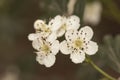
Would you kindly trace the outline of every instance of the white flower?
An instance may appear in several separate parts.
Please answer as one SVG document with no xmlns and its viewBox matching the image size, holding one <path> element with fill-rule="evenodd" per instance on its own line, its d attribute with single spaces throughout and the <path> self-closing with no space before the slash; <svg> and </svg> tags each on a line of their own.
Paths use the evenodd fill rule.
<svg viewBox="0 0 120 80">
<path fill-rule="evenodd" d="M 51 19 L 51 20 L 48 24 L 50 28 L 54 33 L 55 31 L 58 37 L 62 36 L 65 32 L 65 25 L 66 17 L 63 17 L 59 15 L 58 15 L 53 19 Z"/>
<path fill-rule="evenodd" d="M 66 18 L 64 15 L 63 17 L 59 15 L 58 14 L 55 18 L 50 21 L 48 25 L 49 25 L 50 29 L 55 32 L 56 32 L 57 36 L 60 37 L 63 35 L 64 35 L 65 31 L 67 30 L 74 29 L 78 29 L 80 26 L 80 21 L 79 17 L 78 17 L 74 15 L 71 16 Z"/>
<path fill-rule="evenodd" d="M 68 30 L 65 35 L 66 40 L 62 41 L 60 44 L 60 50 L 62 53 L 68 55 L 66 54 L 70 54 L 70 59 L 73 61 L 71 62 L 78 63 L 82 63 L 85 59 L 85 54 L 90 55 L 94 55 L 98 50 L 98 46 L 96 42 L 91 41 L 92 35 L 93 37 L 93 32 L 91 28 L 87 26 L 84 27 L 79 30 L 80 31 L 74 30 Z"/>
<path fill-rule="evenodd" d="M 36 20 L 34 23 L 34 27 L 36 31 L 35 33 L 32 33 L 28 35 L 28 39 L 31 41 L 32 41 L 38 38 L 43 38 L 50 42 L 51 42 L 57 39 L 57 36 L 55 32 L 54 31 L 52 32 L 50 28 L 49 28 L 47 24 L 44 24 L 46 23 L 42 20 Z"/>
<path fill-rule="evenodd" d="M 93 25 L 97 25 L 100 21 L 102 9 L 102 6 L 100 2 L 96 1 L 92 3 L 87 3 L 85 7 L 84 15 L 83 19 L 85 23 L 88 23 Z"/>
<path fill-rule="evenodd" d="M 52 32 L 48 26 L 45 22 L 46 21 L 40 20 L 39 19 L 35 21 L 34 24 L 34 28 L 36 31 L 36 33 L 40 33 L 43 37 L 48 37 Z"/>
<path fill-rule="evenodd" d="M 56 59 L 55 56 L 58 52 L 59 50 L 59 41 L 57 40 L 53 41 L 52 43 L 42 39 L 38 38 L 38 39 L 33 40 L 32 44 L 33 48 L 37 50 L 36 54 L 37 53 L 36 61 L 37 60 L 41 65 L 45 65 L 46 67 L 50 67 L 54 64 Z"/>
<path fill-rule="evenodd" d="M 28 35 L 28 39 L 33 42 L 32 43 L 33 48 L 37 50 L 36 54 L 37 53 L 36 61 L 37 60 L 40 64 L 47 66 L 45 67 L 50 67 L 54 64 L 56 59 L 55 56 L 58 52 L 59 50 L 59 41 L 55 39 L 57 38 L 56 33 L 51 31 L 51 30 L 45 22 L 41 20 L 36 20 L 34 24 L 34 27 L 36 31 L 35 33 L 32 33 Z"/>
</svg>

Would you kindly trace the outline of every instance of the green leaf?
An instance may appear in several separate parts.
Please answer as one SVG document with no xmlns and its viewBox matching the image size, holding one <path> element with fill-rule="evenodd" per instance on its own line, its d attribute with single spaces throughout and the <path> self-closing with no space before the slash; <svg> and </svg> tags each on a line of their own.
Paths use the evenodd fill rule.
<svg viewBox="0 0 120 80">
<path fill-rule="evenodd" d="M 104 42 L 104 44 L 100 46 L 100 50 L 99 51 L 104 57 L 107 64 L 112 68 L 118 72 L 120 72 L 120 35 L 117 35 L 115 38 L 110 35 L 106 35 L 103 40 Z"/>
</svg>

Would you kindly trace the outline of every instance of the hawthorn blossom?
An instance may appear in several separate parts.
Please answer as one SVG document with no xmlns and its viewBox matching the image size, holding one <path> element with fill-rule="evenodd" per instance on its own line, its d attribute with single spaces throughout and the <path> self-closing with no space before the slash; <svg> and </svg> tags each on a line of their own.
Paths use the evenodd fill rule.
<svg viewBox="0 0 120 80">
<path fill-rule="evenodd" d="M 52 43 L 42 39 L 38 38 L 39 39 L 35 39 L 32 43 L 33 48 L 37 50 L 36 55 L 37 53 L 36 61 L 40 62 L 39 63 L 39 64 L 44 65 L 47 67 L 51 67 L 55 62 L 56 59 L 55 56 L 58 52 L 59 50 L 59 41 L 57 40 L 53 41 Z"/>
<path fill-rule="evenodd" d="M 57 37 L 56 33 L 51 31 L 51 30 L 45 22 L 46 21 L 40 20 L 36 20 L 34 23 L 34 28 L 36 32 L 34 33 L 32 33 L 28 35 L 28 39 L 31 41 L 35 40 L 36 38 L 40 38 L 41 37 L 45 39 L 50 42 L 51 42 L 57 39 Z"/>
<path fill-rule="evenodd" d="M 77 30 L 80 26 L 80 20 L 77 16 L 73 15 L 69 17 L 67 17 L 58 15 L 53 19 L 51 19 L 51 20 L 48 24 L 50 28 L 54 33 L 55 31 L 58 37 L 59 37 L 63 36 L 66 30 L 74 29 Z"/>
<path fill-rule="evenodd" d="M 70 59 L 73 61 L 71 62 L 77 63 L 81 63 L 85 60 L 85 56 L 86 54 L 89 55 L 94 55 L 98 50 L 98 46 L 96 42 L 92 41 L 91 40 L 91 39 L 93 35 L 93 30 L 88 26 L 86 26 L 82 28 L 78 31 L 76 30 L 72 30 L 72 29 L 67 31 L 65 34 L 65 36 L 66 40 L 62 41 L 60 44 L 60 50 L 62 53 L 68 55 L 66 54 L 70 54 Z"/>
<path fill-rule="evenodd" d="M 29 40 L 32 41 L 32 45 L 35 50 L 37 50 L 37 52 L 34 52 L 38 55 L 36 57 L 36 61 L 38 61 L 41 65 L 45 65 L 46 67 L 50 67 L 54 64 L 56 59 L 55 56 L 58 52 L 59 50 L 59 41 L 55 39 L 57 38 L 56 33 L 51 31 L 51 30 L 46 23 L 42 20 L 36 20 L 34 24 L 34 28 L 36 32 L 34 33 L 29 34 L 28 37 Z"/>
<path fill-rule="evenodd" d="M 51 40 L 49 39 L 50 37 L 46 39 L 40 36 L 42 35 L 33 33 L 28 36 L 29 40 L 30 40 L 32 41 L 32 45 L 35 50 L 36 50 L 38 51 L 34 53 L 37 53 L 36 61 L 37 61 L 41 64 L 47 66 L 45 67 L 50 67 L 54 64 L 56 59 L 55 56 L 58 52 L 59 50 L 59 41 L 58 40 L 50 41 L 54 39 L 51 38 Z"/>
<path fill-rule="evenodd" d="M 55 55 L 59 52 L 59 48 L 63 54 L 70 54 L 70 59 L 75 63 L 82 63 L 85 59 L 85 55 L 92 55 L 96 53 L 98 49 L 97 43 L 92 41 L 91 42 L 92 35 L 93 37 L 93 32 L 91 28 L 87 26 L 86 26 L 82 28 L 78 31 L 78 29 L 80 26 L 80 20 L 77 16 L 73 15 L 68 17 L 57 15 L 53 20 L 52 18 L 48 24 L 47 24 L 42 20 L 36 20 L 34 24 L 34 28 L 36 32 L 34 33 L 29 34 L 28 37 L 29 40 L 33 42 L 32 43 L 33 48 L 37 51 L 35 52 L 37 55 L 36 59 L 41 65 L 45 65 L 46 67 L 50 67 L 54 64 L 56 59 Z M 64 35 L 65 32 L 65 36 L 66 40 L 62 41 L 59 46 L 59 41 L 55 39 L 57 39 L 57 37 L 60 37 Z"/>
<path fill-rule="evenodd" d="M 48 37 L 46 36 L 50 35 L 51 31 L 47 24 L 46 25 L 45 21 L 39 19 L 35 21 L 34 24 L 34 29 L 35 29 L 37 33 L 42 33 L 40 34 L 44 36 L 42 37 Z"/>
</svg>

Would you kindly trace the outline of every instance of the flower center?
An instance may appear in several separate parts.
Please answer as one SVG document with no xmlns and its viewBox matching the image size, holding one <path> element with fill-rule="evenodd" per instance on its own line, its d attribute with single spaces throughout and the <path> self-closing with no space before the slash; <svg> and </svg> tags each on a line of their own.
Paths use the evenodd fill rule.
<svg viewBox="0 0 120 80">
<path fill-rule="evenodd" d="M 83 41 L 79 39 L 76 39 L 74 42 L 74 47 L 77 48 L 81 48 L 83 44 Z"/>
<path fill-rule="evenodd" d="M 65 30 L 66 30 L 66 24 L 63 24 L 61 28 Z"/>
<path fill-rule="evenodd" d="M 64 24 L 57 30 L 59 31 L 66 30 L 66 24 Z"/>
<path fill-rule="evenodd" d="M 41 30 L 46 32 L 50 32 L 50 30 L 47 26 L 46 24 L 42 24 Z"/>
<path fill-rule="evenodd" d="M 63 31 L 63 34 L 66 29 L 66 24 L 63 24 L 57 31 L 57 33 L 58 35 L 62 33 Z"/>
<path fill-rule="evenodd" d="M 50 50 L 49 46 L 45 44 L 43 44 L 41 48 L 41 50 L 45 52 L 46 53 L 48 53 Z"/>
</svg>

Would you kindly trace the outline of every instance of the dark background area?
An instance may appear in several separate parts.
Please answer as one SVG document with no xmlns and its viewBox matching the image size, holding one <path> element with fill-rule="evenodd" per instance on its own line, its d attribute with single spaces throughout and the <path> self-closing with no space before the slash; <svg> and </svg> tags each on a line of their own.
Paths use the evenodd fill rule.
<svg viewBox="0 0 120 80">
<path fill-rule="evenodd" d="M 103 76 L 101 75 L 90 66 L 89 65 L 85 63 L 81 64 L 76 64 L 72 63 L 68 56 L 63 55 L 60 53 L 56 56 L 57 60 L 54 66 L 50 68 L 46 68 L 45 66 L 42 66 L 35 61 L 36 55 L 33 48 L 32 47 L 31 43 L 28 39 L 27 37 L 29 33 L 34 33 L 33 24 L 36 19 L 44 19 L 48 20 L 58 14 L 63 15 L 66 11 L 66 5 L 68 1 L 69 0 L 0 0 L 0 80 L 6 74 L 6 70 L 10 71 L 19 75 L 19 80 L 98 80 L 98 78 L 102 78 Z M 106 0 L 106 2 L 103 1 L 105 0 L 101 0 L 103 7 L 102 17 L 100 22 L 99 25 L 95 26 L 90 26 L 93 28 L 94 32 L 94 40 L 98 42 L 98 44 L 103 44 L 103 37 L 108 34 L 112 35 L 113 37 L 120 33 L 120 5 L 119 7 L 120 1 L 118 0 L 112 0 L 117 7 L 118 10 L 108 7 L 110 6 L 109 1 L 110 0 Z M 116 77 L 120 76 L 120 74 L 113 69 L 104 62 L 103 58 L 99 57 L 102 56 L 98 53 L 92 57 L 96 64 L 102 68 L 104 70 L 112 75 Z M 78 15 L 79 12 L 74 14 L 80 16 L 82 15 Z M 112 10 L 117 13 L 112 13 L 111 14 Z M 59 7 L 56 6 L 60 5 L 59 6 Z"/>
</svg>

